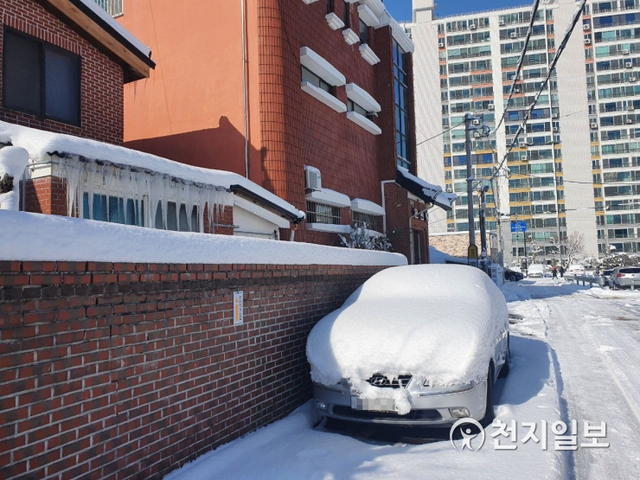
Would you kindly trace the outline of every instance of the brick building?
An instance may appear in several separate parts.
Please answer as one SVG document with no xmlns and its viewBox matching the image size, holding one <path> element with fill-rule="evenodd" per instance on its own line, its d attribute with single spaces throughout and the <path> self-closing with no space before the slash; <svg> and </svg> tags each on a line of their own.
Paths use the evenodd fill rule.
<svg viewBox="0 0 640 480">
<path fill-rule="evenodd" d="M 405 254 L 414 264 L 427 261 L 428 226 L 424 212 L 435 200 L 418 186 L 412 195 L 395 183 L 398 165 L 416 173 L 412 67 L 413 43 L 379 0 L 283 0 L 202 2 L 185 0 L 180 5 L 164 0 L 151 3 L 126 1 L 118 21 L 151 46 L 159 67 L 146 79 L 125 87 L 125 145 L 200 167 L 219 168 L 241 174 L 306 212 L 307 221 L 298 228 L 296 240 L 327 244 L 339 244 L 338 234 L 347 235 L 355 223 L 365 226 L 371 236 L 386 233 L 396 251 Z"/>
<path fill-rule="evenodd" d="M 11 145 L 26 148 L 31 159 L 23 178 L 21 209 L 32 212 L 74 216 L 83 218 L 172 230 L 224 233 L 233 234 L 236 223 L 251 222 L 272 233 L 302 219 L 303 214 L 274 196 L 236 175 L 189 167 L 122 147 L 124 106 L 123 86 L 148 76 L 155 64 L 151 59 L 151 50 L 140 42 L 93 0 L 34 1 L 19 0 L 0 5 L 3 28 L 0 36 L 2 97 L 0 103 L 0 147 Z"/>
</svg>

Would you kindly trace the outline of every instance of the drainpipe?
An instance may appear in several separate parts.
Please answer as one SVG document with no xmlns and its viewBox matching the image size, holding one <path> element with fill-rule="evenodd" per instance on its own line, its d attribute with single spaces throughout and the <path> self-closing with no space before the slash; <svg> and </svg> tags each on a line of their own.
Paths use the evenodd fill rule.
<svg viewBox="0 0 640 480">
<path fill-rule="evenodd" d="M 248 110 L 247 87 L 247 69 L 246 46 L 246 29 L 245 6 L 245 0 L 241 0 L 241 6 L 242 12 L 241 16 L 242 20 L 242 50 L 243 72 L 243 95 L 244 117 L 244 127 L 245 149 L 245 175 L 248 180 L 249 176 L 249 150 L 248 127 Z"/>
</svg>

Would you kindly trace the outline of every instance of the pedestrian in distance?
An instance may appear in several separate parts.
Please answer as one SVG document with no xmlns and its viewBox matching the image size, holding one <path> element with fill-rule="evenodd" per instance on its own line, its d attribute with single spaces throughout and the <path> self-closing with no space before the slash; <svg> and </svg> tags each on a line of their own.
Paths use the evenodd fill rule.
<svg viewBox="0 0 640 480">
<path fill-rule="evenodd" d="M 557 279 L 558 277 L 558 272 L 556 266 L 553 266 L 552 271 L 552 277 L 553 279 Z"/>
<path fill-rule="evenodd" d="M 564 268 L 561 264 L 559 268 L 559 270 L 558 268 L 561 278 L 564 278 L 565 269 Z"/>
</svg>

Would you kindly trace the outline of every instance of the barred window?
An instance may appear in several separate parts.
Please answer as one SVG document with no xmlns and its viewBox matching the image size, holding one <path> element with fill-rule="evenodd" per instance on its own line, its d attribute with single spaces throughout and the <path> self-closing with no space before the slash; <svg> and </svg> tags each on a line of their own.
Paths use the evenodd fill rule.
<svg viewBox="0 0 640 480">
<path fill-rule="evenodd" d="M 337 225 L 341 225 L 341 211 L 340 207 L 336 207 L 311 201 L 307 201 L 307 223 L 323 223 Z"/>
<path fill-rule="evenodd" d="M 352 214 L 353 223 L 359 226 L 369 230 L 376 230 L 376 218 L 378 218 L 376 215 L 364 213 L 363 212 L 353 211 Z"/>
</svg>

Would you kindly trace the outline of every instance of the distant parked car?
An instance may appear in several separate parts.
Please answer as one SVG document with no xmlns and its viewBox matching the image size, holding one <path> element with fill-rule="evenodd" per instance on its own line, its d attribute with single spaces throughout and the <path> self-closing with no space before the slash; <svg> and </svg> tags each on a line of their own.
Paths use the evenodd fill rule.
<svg viewBox="0 0 640 480">
<path fill-rule="evenodd" d="M 614 288 L 640 287 L 640 267 L 620 267 L 615 269 L 612 275 L 612 279 Z"/>
<path fill-rule="evenodd" d="M 505 266 L 504 273 L 506 282 L 507 281 L 519 281 L 523 279 L 524 279 L 524 275 L 522 272 L 514 270 L 515 269 L 507 268 Z"/>
<path fill-rule="evenodd" d="M 544 276 L 545 270 L 543 265 L 539 264 L 533 264 L 529 266 L 528 273 L 528 277 L 533 278 L 540 277 L 538 278 L 543 278 Z"/>
<path fill-rule="evenodd" d="M 319 416 L 358 422 L 403 425 L 451 426 L 460 418 L 471 417 L 486 425 L 493 420 L 493 388 L 497 377 L 506 375 L 509 367 L 509 329 L 508 310 L 504 296 L 488 275 L 476 268 L 458 265 L 411 265 L 383 270 L 369 279 L 347 299 L 342 307 L 321 319 L 310 332 L 307 343 L 307 357 L 310 364 L 315 410 Z"/>
<path fill-rule="evenodd" d="M 613 287 L 612 279 L 612 275 L 614 271 L 614 269 L 607 269 L 602 272 L 602 277 L 604 281 L 604 285 L 603 286 Z"/>
<path fill-rule="evenodd" d="M 585 269 L 582 265 L 576 264 L 572 265 L 570 265 L 567 269 L 565 273 L 565 275 L 574 276 L 581 276 L 585 275 Z"/>
</svg>

